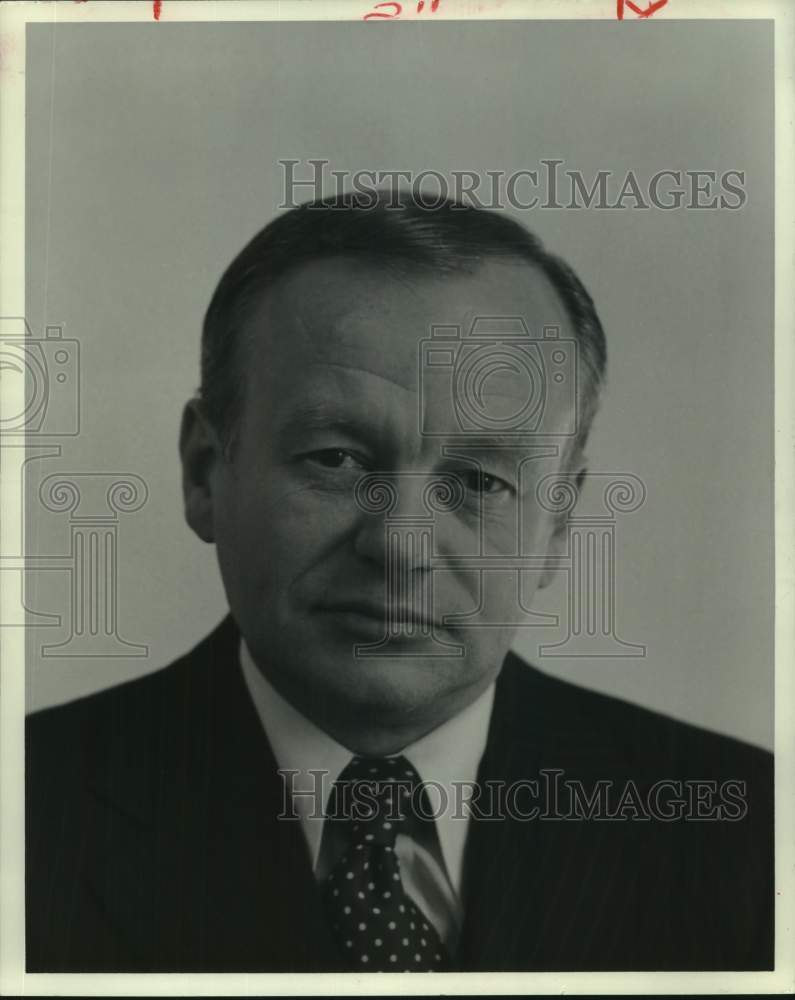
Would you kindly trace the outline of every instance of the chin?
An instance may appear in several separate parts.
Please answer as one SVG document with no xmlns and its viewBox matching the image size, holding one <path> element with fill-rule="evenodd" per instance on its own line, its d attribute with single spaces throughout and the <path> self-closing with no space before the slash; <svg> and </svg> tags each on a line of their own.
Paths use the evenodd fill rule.
<svg viewBox="0 0 795 1000">
<path fill-rule="evenodd" d="M 326 669 L 310 683 L 316 688 L 323 690 L 326 697 L 338 703 L 341 708 L 354 706 L 358 709 L 391 716 L 397 713 L 410 713 L 431 709 L 433 704 L 474 679 L 467 676 L 466 662 L 464 658 L 422 656 L 408 651 L 405 656 L 345 656 L 335 661 L 326 661 Z"/>
</svg>

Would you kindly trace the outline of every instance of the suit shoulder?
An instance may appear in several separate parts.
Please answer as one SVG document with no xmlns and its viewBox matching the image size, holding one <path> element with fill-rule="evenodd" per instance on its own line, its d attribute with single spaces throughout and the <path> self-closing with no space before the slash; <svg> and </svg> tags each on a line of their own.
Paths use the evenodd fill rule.
<svg viewBox="0 0 795 1000">
<path fill-rule="evenodd" d="M 82 751 L 94 740 L 107 740 L 111 735 L 118 739 L 120 732 L 136 731 L 138 737 L 143 738 L 164 711 L 171 711 L 186 691 L 200 682 L 201 666 L 213 660 L 228 628 L 226 621 L 192 649 L 169 664 L 142 676 L 66 703 L 33 712 L 26 719 L 26 748 L 29 755 L 45 754 L 52 751 L 66 755 L 77 750 Z"/>
<path fill-rule="evenodd" d="M 674 773 L 690 772 L 695 777 L 708 777 L 711 772 L 729 777 L 734 770 L 738 778 L 752 775 L 756 782 L 763 779 L 772 783 L 773 756 L 770 752 L 735 738 L 668 716 L 663 713 L 546 674 L 512 653 L 505 665 L 504 675 L 512 696 L 520 705 L 533 701 L 543 706 L 544 718 L 558 729 L 559 741 L 590 744 L 597 757 L 609 754 L 635 768 L 642 762 L 657 772 L 666 767 Z"/>
</svg>

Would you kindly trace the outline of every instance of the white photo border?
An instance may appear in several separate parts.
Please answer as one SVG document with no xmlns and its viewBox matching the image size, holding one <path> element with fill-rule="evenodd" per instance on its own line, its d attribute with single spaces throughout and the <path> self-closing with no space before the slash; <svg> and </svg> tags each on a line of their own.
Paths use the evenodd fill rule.
<svg viewBox="0 0 795 1000">
<path fill-rule="evenodd" d="M 776 939 L 774 972 L 447 973 L 423 974 L 27 974 L 24 970 L 24 764 L 25 646 L 23 629 L 4 629 L 0 675 L 0 992 L 4 995 L 282 995 L 575 994 L 629 994 L 792 993 L 795 988 L 795 724 L 795 614 L 795 461 L 795 359 L 791 263 L 795 258 L 795 123 L 795 7 L 790 0 L 669 0 L 654 16 L 679 20 L 771 20 L 775 27 L 775 388 L 776 668 L 775 672 L 776 850 Z M 0 316 L 25 316 L 25 163 L 26 25 L 36 23 L 145 22 L 157 15 L 161 22 L 286 21 L 358 21 L 374 6 L 366 0 L 293 0 L 201 2 L 169 0 L 108 3 L 54 2 L 2 4 L 0 17 Z M 622 0 L 446 0 L 434 20 L 614 20 Z M 0 480 L 0 550 L 21 552 L 20 484 L 6 474 Z M 3 413 L 21 412 L 13 391 L 0 401 Z M 4 584 L 0 588 L 0 615 L 12 596 Z M 403 20 L 419 17 L 407 4 Z"/>
</svg>

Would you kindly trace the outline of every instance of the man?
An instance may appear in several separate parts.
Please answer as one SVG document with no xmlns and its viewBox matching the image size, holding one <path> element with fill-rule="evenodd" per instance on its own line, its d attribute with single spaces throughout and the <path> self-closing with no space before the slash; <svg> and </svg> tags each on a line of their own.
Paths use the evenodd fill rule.
<svg viewBox="0 0 795 1000">
<path fill-rule="evenodd" d="M 516 628 L 516 553 L 524 555 L 523 601 L 548 582 L 566 543 L 566 518 L 541 499 L 550 480 L 581 486 L 585 472 L 584 446 L 605 370 L 605 339 L 591 299 L 573 272 L 514 221 L 449 202 L 430 211 L 409 197 L 384 192 L 375 204 L 348 195 L 303 206 L 270 223 L 235 259 L 218 286 L 204 321 L 201 395 L 186 405 L 180 438 L 187 523 L 204 542 L 214 543 L 232 615 L 190 654 L 156 674 L 31 718 L 28 737 L 27 943 L 29 971 L 190 971 L 746 969 L 772 966 L 772 768 L 767 753 L 550 678 L 509 653 Z"/>
</svg>

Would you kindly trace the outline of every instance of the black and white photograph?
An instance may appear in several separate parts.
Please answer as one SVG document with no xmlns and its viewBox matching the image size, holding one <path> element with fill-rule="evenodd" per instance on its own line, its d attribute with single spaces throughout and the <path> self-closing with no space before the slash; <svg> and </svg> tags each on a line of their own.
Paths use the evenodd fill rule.
<svg viewBox="0 0 795 1000">
<path fill-rule="evenodd" d="M 789 992 L 793 990 L 792 376 L 793 14 L 786 3 L 464 0 L 103 4 L 91 1 L 0 6 L 3 265 L 0 304 L 2 499 L 2 980 L 4 993 L 174 995 L 345 992 Z"/>
</svg>

